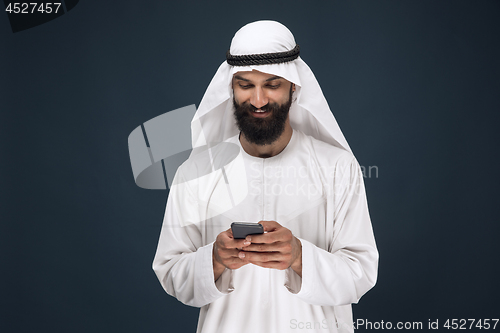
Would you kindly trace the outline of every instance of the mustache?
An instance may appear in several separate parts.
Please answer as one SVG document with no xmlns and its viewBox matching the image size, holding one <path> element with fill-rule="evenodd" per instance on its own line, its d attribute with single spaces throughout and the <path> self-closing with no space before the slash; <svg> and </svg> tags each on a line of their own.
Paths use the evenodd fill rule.
<svg viewBox="0 0 500 333">
<path fill-rule="evenodd" d="M 254 107 L 256 106 L 251 105 L 253 109 L 252 111 L 260 110 L 267 111 L 268 105 L 267 103 L 266 105 L 259 108 Z"/>
<path fill-rule="evenodd" d="M 248 102 L 245 102 L 241 104 L 237 104 L 233 99 L 233 103 L 235 108 L 237 112 L 251 111 L 253 112 L 257 110 L 270 111 L 271 111 L 275 110 L 279 108 L 279 105 L 276 103 L 269 103 L 259 108 L 258 108 L 254 106 Z"/>
</svg>

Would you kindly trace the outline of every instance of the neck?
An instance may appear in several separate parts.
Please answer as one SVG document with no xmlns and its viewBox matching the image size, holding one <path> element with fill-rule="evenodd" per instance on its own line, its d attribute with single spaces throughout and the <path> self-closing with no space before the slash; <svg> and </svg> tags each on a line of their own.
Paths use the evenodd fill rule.
<svg viewBox="0 0 500 333">
<path fill-rule="evenodd" d="M 283 132 L 277 140 L 272 143 L 268 145 L 259 145 L 249 142 L 246 138 L 242 132 L 239 139 L 243 149 L 245 150 L 245 152 L 252 156 L 262 158 L 266 158 L 274 156 L 279 154 L 286 147 L 290 140 L 292 136 L 293 131 L 288 119 L 287 119 L 285 124 L 285 128 Z"/>
</svg>

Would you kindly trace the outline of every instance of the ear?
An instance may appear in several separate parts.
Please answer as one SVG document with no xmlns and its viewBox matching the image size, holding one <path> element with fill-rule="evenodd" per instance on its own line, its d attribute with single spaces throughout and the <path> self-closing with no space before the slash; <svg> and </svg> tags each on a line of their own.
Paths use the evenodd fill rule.
<svg viewBox="0 0 500 333">
<path fill-rule="evenodd" d="M 296 89 L 296 87 L 294 83 L 292 83 L 292 91 L 295 91 Z"/>
</svg>

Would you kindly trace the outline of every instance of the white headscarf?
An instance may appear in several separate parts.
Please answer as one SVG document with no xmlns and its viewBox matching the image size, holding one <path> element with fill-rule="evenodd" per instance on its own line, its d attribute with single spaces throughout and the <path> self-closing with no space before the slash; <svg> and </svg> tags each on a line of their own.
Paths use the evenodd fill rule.
<svg viewBox="0 0 500 333">
<path fill-rule="evenodd" d="M 225 60 L 221 65 L 209 85 L 191 123 L 193 149 L 211 143 L 216 143 L 224 141 L 238 134 L 239 130 L 234 119 L 232 80 L 234 74 L 241 71 L 250 71 L 254 70 L 282 77 L 296 85 L 293 102 L 289 113 L 291 127 L 315 138 L 345 150 L 351 151 L 330 109 L 318 83 L 313 73 L 304 61 L 300 57 L 290 62 L 274 64 L 243 66 L 231 66 Z M 244 26 L 234 35 L 230 48 L 230 54 L 234 56 L 291 51 L 296 45 L 294 35 L 283 25 L 274 21 L 257 21 Z"/>
</svg>

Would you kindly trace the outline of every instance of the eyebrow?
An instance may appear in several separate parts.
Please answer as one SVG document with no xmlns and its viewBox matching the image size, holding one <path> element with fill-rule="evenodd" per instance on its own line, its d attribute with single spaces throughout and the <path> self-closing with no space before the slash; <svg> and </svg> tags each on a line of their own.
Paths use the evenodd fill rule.
<svg viewBox="0 0 500 333">
<path fill-rule="evenodd" d="M 241 80 L 246 82 L 250 82 L 250 80 L 242 77 L 243 76 L 237 75 L 235 75 L 234 78 L 238 80 Z M 265 82 L 274 81 L 272 80 L 282 79 L 282 77 L 278 76 L 273 76 L 273 77 L 266 79 Z"/>
<path fill-rule="evenodd" d="M 247 81 L 245 82 L 250 82 L 250 80 L 244 78 L 239 75 L 235 75 L 234 78 L 238 80 Z"/>
<path fill-rule="evenodd" d="M 283 78 L 278 76 L 274 76 L 266 80 L 264 81 L 266 82 L 271 81 L 279 79 L 281 79 Z"/>
</svg>

